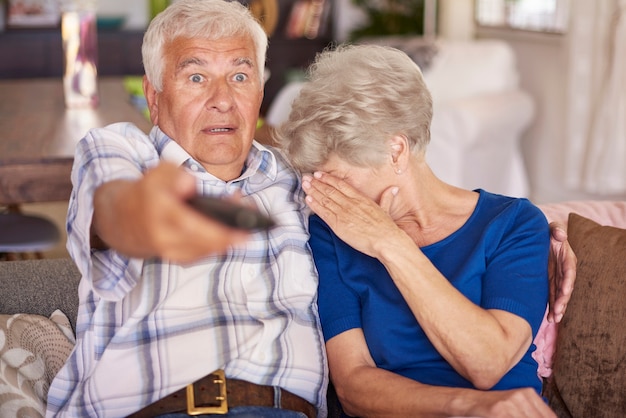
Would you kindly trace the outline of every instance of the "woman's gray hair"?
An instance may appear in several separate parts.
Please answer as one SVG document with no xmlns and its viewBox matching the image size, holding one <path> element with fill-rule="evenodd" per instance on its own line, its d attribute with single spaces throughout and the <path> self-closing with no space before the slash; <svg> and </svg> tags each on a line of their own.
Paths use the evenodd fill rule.
<svg viewBox="0 0 626 418">
<path fill-rule="evenodd" d="M 158 92 L 162 90 L 164 60 L 163 53 L 163 48 L 166 43 L 180 37 L 219 40 L 230 37 L 249 36 L 255 44 L 260 80 L 263 80 L 268 39 L 266 34 L 262 27 L 247 8 L 236 0 L 176 0 L 152 20 L 144 36 L 142 48 L 142 56 L 145 72 L 148 79 Z"/>
<path fill-rule="evenodd" d="M 413 152 L 424 150 L 430 139 L 430 125 L 432 117 L 432 99 L 418 66 L 403 52 L 393 48 L 375 45 L 340 45 L 334 50 L 327 50 L 319 54 L 309 70 L 307 82 L 294 102 L 288 120 L 276 129 L 276 140 L 296 168 L 303 172 L 312 172 L 328 161 L 329 157 L 334 154 L 343 160 L 357 166 L 379 166 L 389 153 L 388 140 L 395 135 L 405 135 Z"/>
</svg>

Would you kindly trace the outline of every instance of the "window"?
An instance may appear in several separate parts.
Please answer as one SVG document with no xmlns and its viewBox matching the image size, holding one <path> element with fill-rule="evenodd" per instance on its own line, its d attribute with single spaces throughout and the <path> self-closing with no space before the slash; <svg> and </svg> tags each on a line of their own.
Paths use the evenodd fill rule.
<svg viewBox="0 0 626 418">
<path fill-rule="evenodd" d="M 569 9 L 569 0 L 475 0 L 475 18 L 479 26 L 500 27 L 541 32 L 562 33 L 566 32 Z"/>
</svg>

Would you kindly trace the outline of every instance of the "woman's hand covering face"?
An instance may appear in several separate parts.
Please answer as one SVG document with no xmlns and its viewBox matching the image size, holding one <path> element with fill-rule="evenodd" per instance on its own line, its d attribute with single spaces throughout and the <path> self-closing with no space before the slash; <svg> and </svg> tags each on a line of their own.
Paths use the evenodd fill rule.
<svg viewBox="0 0 626 418">
<path fill-rule="evenodd" d="M 381 231 L 386 231 L 385 236 L 394 231 L 403 233 L 397 226 L 389 214 L 391 206 L 397 192 L 397 187 L 390 187 L 382 192 L 379 204 L 351 186 L 348 182 L 328 173 L 317 172 L 312 176 L 303 176 L 303 189 L 307 195 L 306 200 L 309 207 L 328 224 L 333 231 L 346 243 L 361 252 L 376 258 L 376 244 L 381 238 Z"/>
</svg>

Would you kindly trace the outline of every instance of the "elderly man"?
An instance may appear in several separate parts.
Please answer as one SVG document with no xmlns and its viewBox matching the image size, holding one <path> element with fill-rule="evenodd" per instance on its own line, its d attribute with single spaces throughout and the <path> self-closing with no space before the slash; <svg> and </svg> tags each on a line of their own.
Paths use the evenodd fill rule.
<svg viewBox="0 0 626 418">
<path fill-rule="evenodd" d="M 82 274 L 76 348 L 49 387 L 47 417 L 136 417 L 206 415 L 226 412 L 229 417 L 325 417 L 326 411 L 327 364 L 317 309 L 317 274 L 308 248 L 307 211 L 298 175 L 277 151 L 253 141 L 263 90 L 263 74 L 268 37 L 242 4 L 220 0 L 178 0 L 152 21 L 145 35 L 142 53 L 146 73 L 144 89 L 154 127 L 148 136 L 131 124 L 121 123 L 90 131 L 78 145 L 72 177 L 74 187 L 68 213 L 68 249 Z M 278 225 L 272 229 L 244 232 L 224 226 L 190 207 L 187 201 L 196 194 L 236 199 L 273 217 Z M 560 256 L 559 265 L 571 263 L 572 257 Z"/>
<path fill-rule="evenodd" d="M 301 191 L 296 175 L 277 152 L 252 141 L 263 94 L 263 74 L 268 37 L 243 5 L 219 0 L 179 0 L 154 19 L 145 35 L 142 53 L 146 73 L 144 88 L 154 128 L 146 135 L 130 124 L 122 123 L 90 131 L 78 146 L 72 177 L 74 186 L 68 214 L 68 248 L 82 274 L 76 348 L 49 388 L 48 416 L 79 417 L 123 417 L 146 408 L 136 416 L 153 416 L 187 409 L 186 390 L 178 397 L 168 396 L 196 381 L 194 403 L 208 414 L 226 403 L 203 401 L 202 390 L 228 391 L 227 408 L 234 414 L 246 413 L 259 417 L 291 417 L 325 415 L 326 365 L 316 306 L 317 277 L 308 248 Z M 242 204 L 253 205 L 277 218 L 279 225 L 268 231 L 243 232 L 231 229 L 195 211 L 185 202 L 195 194 L 221 196 L 237 195 Z M 213 383 L 225 373 L 225 385 Z"/>
</svg>

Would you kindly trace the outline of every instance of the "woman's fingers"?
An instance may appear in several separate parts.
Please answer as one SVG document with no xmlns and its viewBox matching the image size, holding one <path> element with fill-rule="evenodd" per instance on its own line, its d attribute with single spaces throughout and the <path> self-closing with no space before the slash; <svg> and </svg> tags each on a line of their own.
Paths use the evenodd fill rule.
<svg viewBox="0 0 626 418">
<path fill-rule="evenodd" d="M 347 196 L 339 189 L 333 185 L 323 181 L 318 177 L 303 176 L 303 189 L 307 195 L 306 202 L 313 211 L 324 218 L 324 215 L 336 213 L 340 213 L 342 209 L 346 204 L 348 200 Z M 325 176 L 326 180 L 334 176 Z"/>
<path fill-rule="evenodd" d="M 350 209 L 360 204 L 367 207 L 374 206 L 380 207 L 386 214 L 390 214 L 392 205 L 398 192 L 398 187 L 394 186 L 390 187 L 383 192 L 378 204 L 365 196 L 360 192 L 345 181 L 328 173 L 316 172 L 313 177 L 304 175 L 303 180 L 303 188 L 308 196 L 307 201 L 312 210 L 323 208 L 331 211 L 335 213 L 345 212 L 345 209 Z"/>
<path fill-rule="evenodd" d="M 317 173 L 313 176 L 303 176 L 303 188 L 307 195 L 306 201 L 309 207 L 328 224 L 333 231 L 344 241 L 358 250 L 371 256 L 376 256 L 373 249 L 381 231 L 386 229 L 390 230 L 398 228 L 388 213 L 397 192 L 396 188 L 392 187 L 385 191 L 381 199 L 381 206 L 351 186 L 345 181 L 326 173 Z"/>
</svg>

